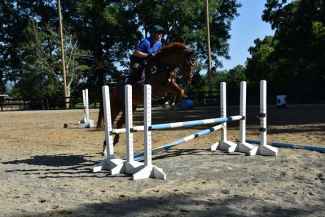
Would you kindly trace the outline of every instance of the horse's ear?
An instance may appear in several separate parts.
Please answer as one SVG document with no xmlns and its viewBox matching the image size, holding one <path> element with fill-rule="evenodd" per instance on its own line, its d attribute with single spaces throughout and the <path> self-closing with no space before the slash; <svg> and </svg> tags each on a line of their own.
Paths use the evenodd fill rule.
<svg viewBox="0 0 325 217">
<path fill-rule="evenodd" d="M 192 50 L 188 50 L 189 51 L 186 51 L 185 55 L 188 59 L 189 58 L 195 59 L 198 54 L 198 52 Z"/>
</svg>

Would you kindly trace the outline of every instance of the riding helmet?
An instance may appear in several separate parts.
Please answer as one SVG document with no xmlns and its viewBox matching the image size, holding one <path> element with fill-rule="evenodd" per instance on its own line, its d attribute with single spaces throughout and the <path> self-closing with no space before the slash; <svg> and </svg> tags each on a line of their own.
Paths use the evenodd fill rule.
<svg viewBox="0 0 325 217">
<path fill-rule="evenodd" d="M 154 25 L 151 30 L 151 33 L 162 32 L 164 31 L 163 27 L 162 27 L 159 25 Z"/>
</svg>

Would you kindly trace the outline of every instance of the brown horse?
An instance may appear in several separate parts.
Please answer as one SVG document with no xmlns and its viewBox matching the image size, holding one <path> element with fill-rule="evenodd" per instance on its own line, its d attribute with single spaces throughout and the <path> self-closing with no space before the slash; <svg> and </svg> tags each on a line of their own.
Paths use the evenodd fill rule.
<svg viewBox="0 0 325 217">
<path fill-rule="evenodd" d="M 143 87 L 144 84 L 150 84 L 152 87 L 152 100 L 157 100 L 168 93 L 172 93 L 178 103 L 181 100 L 185 92 L 175 83 L 177 76 L 175 69 L 178 68 L 180 73 L 182 76 L 182 81 L 184 85 L 190 85 L 193 75 L 193 70 L 195 63 L 195 58 L 197 54 L 182 43 L 175 42 L 160 49 L 160 51 L 156 54 L 154 58 L 150 59 L 145 66 L 139 67 L 140 72 L 145 71 L 143 79 L 143 82 L 138 82 L 132 85 L 132 93 L 133 113 L 137 108 L 137 106 L 143 104 L 144 100 Z M 125 81 L 122 81 L 111 93 L 110 99 L 111 109 L 111 121 L 114 122 L 120 112 L 122 111 L 122 115 L 118 121 L 116 129 L 121 129 L 125 122 L 125 111 L 124 106 L 125 102 L 119 98 L 125 85 Z M 103 126 L 104 115 L 103 108 L 101 103 L 100 109 L 98 117 L 97 128 L 102 128 Z M 115 135 L 113 146 L 117 144 L 119 140 L 119 134 Z M 106 155 L 106 144 L 104 141 L 103 151 L 103 155 Z M 155 67 L 156 71 L 152 69 Z"/>
</svg>

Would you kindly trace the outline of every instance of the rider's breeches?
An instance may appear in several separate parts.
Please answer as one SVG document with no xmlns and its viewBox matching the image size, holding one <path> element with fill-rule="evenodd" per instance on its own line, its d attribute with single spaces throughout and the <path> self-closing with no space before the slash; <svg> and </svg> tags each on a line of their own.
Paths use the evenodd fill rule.
<svg viewBox="0 0 325 217">
<path fill-rule="evenodd" d="M 134 56 L 132 54 L 130 57 L 130 69 L 131 69 L 130 71 L 129 78 L 132 82 L 132 83 L 138 80 L 139 80 L 139 76 L 142 77 L 140 76 L 142 75 L 137 75 L 138 68 L 141 62 Z M 139 74 L 141 74 L 140 72 Z"/>
</svg>

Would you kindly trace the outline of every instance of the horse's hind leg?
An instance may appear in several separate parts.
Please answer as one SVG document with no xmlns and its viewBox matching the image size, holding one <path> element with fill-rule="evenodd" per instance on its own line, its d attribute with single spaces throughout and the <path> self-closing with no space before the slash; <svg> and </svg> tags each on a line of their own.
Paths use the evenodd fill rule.
<svg viewBox="0 0 325 217">
<path fill-rule="evenodd" d="M 114 112 L 111 113 L 111 120 L 113 124 L 115 120 L 118 115 L 118 114 L 120 110 L 115 111 L 114 109 Z M 104 140 L 103 145 L 103 149 L 102 156 L 107 156 L 107 147 L 106 140 Z M 119 138 L 119 134 L 116 134 L 114 138 L 113 145 L 114 147 L 116 143 L 118 143 Z M 120 125 L 118 123 L 121 122 L 122 117 L 124 116 L 125 116 L 124 114 L 124 110 L 122 107 L 121 111 L 122 109 L 122 115 L 118 122 L 117 125 L 118 126 Z M 122 127 L 118 127 L 116 128 L 118 129 Z M 124 117 L 124 121 L 125 121 L 125 117 Z M 122 125 L 123 127 L 123 124 Z"/>
<path fill-rule="evenodd" d="M 118 120 L 116 129 L 121 129 L 125 122 L 125 109 L 122 109 L 122 113 L 120 119 Z M 107 148 L 106 141 L 104 141 L 103 146 L 103 151 L 102 155 L 105 156 L 107 156 Z M 119 141 L 119 134 L 116 134 L 114 137 L 113 146 L 115 146 Z"/>
<path fill-rule="evenodd" d="M 117 123 L 117 128 L 115 129 L 121 129 L 122 127 L 125 123 L 125 108 L 122 112 L 122 114 L 118 122 Z M 116 134 L 114 138 L 114 140 L 113 145 L 115 146 L 119 141 L 119 134 Z M 132 105 L 132 113 L 134 113 L 137 108 L 137 105 Z"/>
</svg>

